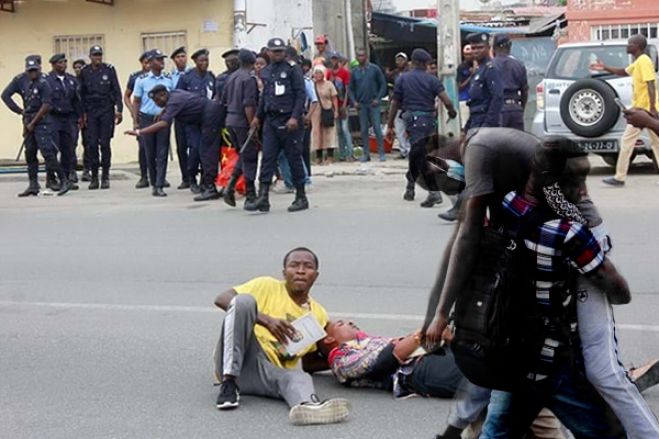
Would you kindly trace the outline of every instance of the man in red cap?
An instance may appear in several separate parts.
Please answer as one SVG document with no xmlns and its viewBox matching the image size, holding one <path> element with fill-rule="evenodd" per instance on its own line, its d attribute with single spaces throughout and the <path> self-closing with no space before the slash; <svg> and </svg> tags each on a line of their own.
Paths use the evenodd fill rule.
<svg viewBox="0 0 659 439">
<path fill-rule="evenodd" d="M 314 57 L 313 64 L 314 66 L 321 63 L 326 65 L 329 60 L 327 50 L 327 45 L 328 41 L 326 35 L 317 35 L 314 41 L 316 49 L 316 53 Z"/>
</svg>

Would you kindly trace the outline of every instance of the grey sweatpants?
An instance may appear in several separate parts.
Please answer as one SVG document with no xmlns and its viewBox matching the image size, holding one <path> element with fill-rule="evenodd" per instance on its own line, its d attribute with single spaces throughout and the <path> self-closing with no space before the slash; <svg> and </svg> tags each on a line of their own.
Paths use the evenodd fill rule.
<svg viewBox="0 0 659 439">
<path fill-rule="evenodd" d="M 251 296 L 246 294 L 239 294 L 231 302 L 223 322 L 221 335 L 214 353 L 215 377 L 219 382 L 224 375 L 231 375 L 237 378 L 241 394 L 267 397 L 285 400 L 290 407 L 306 402 L 311 401 L 311 397 L 315 392 L 311 376 L 299 369 L 286 369 L 273 365 L 267 358 L 254 334 L 254 328 L 257 316 L 257 307 L 255 299 Z"/>
</svg>

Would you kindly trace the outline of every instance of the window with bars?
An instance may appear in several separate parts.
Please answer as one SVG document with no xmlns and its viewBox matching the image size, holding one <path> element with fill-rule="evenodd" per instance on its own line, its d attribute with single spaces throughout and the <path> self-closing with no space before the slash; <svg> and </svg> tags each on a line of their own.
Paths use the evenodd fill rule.
<svg viewBox="0 0 659 439">
<path fill-rule="evenodd" d="M 187 36 L 185 31 L 176 31 L 172 32 L 146 33 L 141 34 L 143 51 L 158 49 L 167 55 L 165 69 L 170 70 L 174 68 L 174 65 L 169 56 L 175 49 L 181 46 L 187 46 Z"/>
<path fill-rule="evenodd" d="M 655 39 L 658 38 L 659 32 L 659 23 L 632 23 L 630 24 L 600 25 L 591 27 L 591 35 L 594 40 L 601 41 L 613 39 L 626 39 L 635 34 L 641 34 L 651 39 Z"/>
<path fill-rule="evenodd" d="M 104 47 L 104 36 L 101 34 L 92 34 L 88 35 L 72 35 L 54 36 L 54 53 L 64 53 L 71 64 L 75 60 L 80 58 L 87 59 L 89 54 L 90 46 L 97 45 Z"/>
</svg>

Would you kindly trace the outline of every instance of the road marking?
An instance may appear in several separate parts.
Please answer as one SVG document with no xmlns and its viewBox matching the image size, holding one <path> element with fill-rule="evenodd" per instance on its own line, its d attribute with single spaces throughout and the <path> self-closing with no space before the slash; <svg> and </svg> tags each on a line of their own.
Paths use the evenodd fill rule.
<svg viewBox="0 0 659 439">
<path fill-rule="evenodd" d="M 48 302 L 0 301 L 0 306 L 17 306 L 40 307 L 67 309 L 107 310 L 116 311 L 137 311 L 160 312 L 205 313 L 215 313 L 222 312 L 217 309 L 212 307 L 167 305 L 132 305 L 128 304 L 88 303 Z M 422 322 L 425 317 L 421 315 L 407 314 L 365 313 L 355 313 L 339 311 L 329 311 L 330 316 L 334 318 L 362 320 L 380 320 L 393 321 Z M 650 332 L 659 332 L 659 325 L 651 325 L 616 323 L 618 329 L 635 331 Z"/>
</svg>

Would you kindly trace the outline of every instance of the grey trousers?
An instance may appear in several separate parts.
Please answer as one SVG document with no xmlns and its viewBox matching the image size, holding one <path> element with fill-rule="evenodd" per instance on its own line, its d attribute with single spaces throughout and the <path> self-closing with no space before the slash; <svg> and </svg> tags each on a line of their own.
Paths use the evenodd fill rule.
<svg viewBox="0 0 659 439">
<path fill-rule="evenodd" d="M 241 394 L 267 397 L 285 400 L 290 407 L 310 401 L 315 392 L 311 376 L 299 369 L 286 369 L 273 365 L 267 358 L 254 334 L 254 328 L 257 316 L 257 307 L 255 299 L 251 296 L 246 294 L 239 294 L 231 302 L 223 322 L 221 335 L 214 353 L 215 375 L 220 382 L 224 375 L 231 375 L 237 378 Z"/>
</svg>

